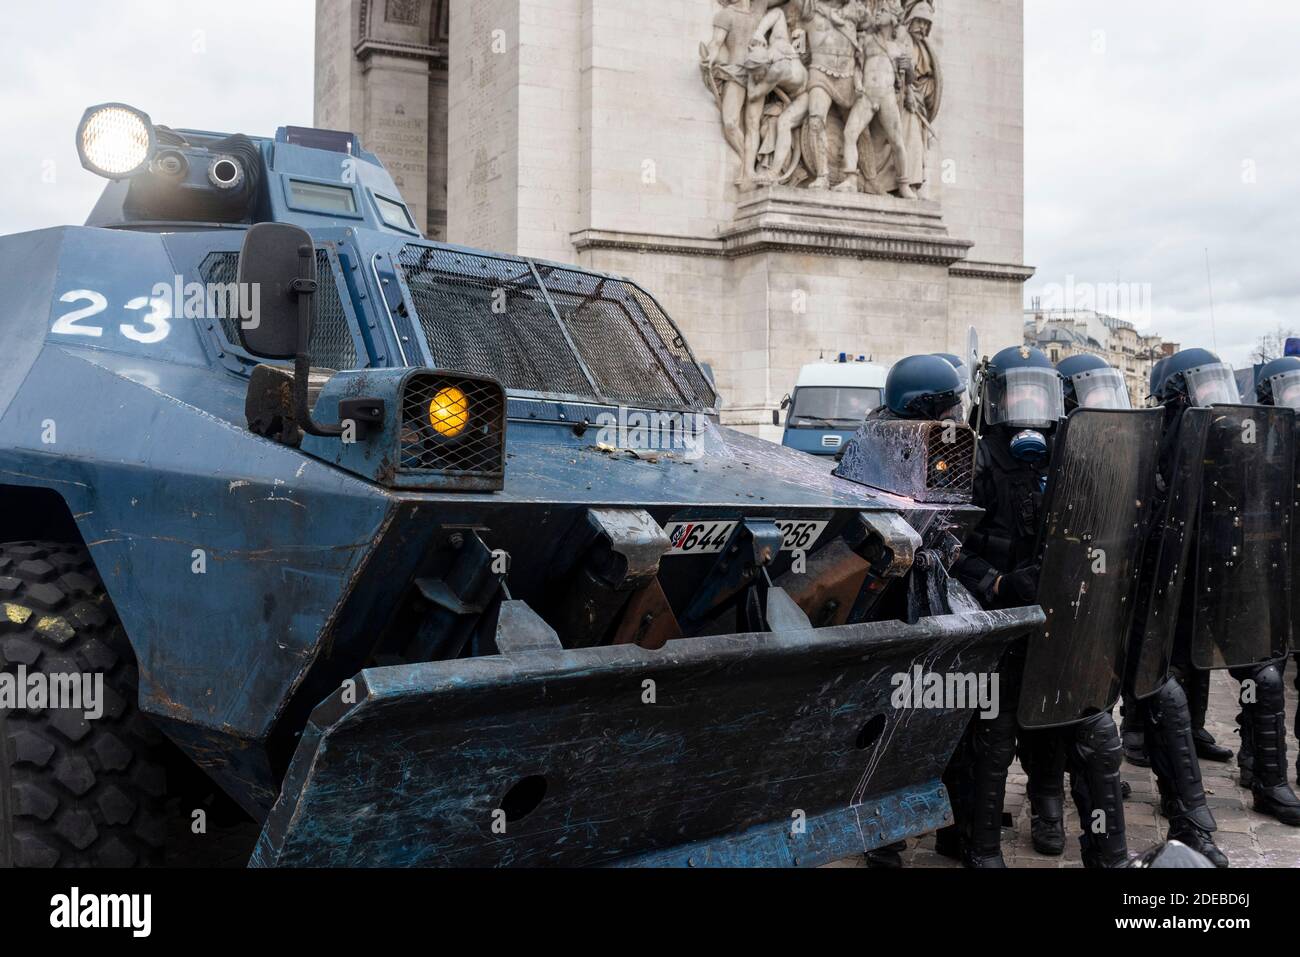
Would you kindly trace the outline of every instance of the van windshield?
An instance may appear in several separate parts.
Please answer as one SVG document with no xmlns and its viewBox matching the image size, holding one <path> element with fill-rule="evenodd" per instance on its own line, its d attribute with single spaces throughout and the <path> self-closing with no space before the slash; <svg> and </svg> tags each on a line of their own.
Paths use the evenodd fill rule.
<svg viewBox="0 0 1300 957">
<path fill-rule="evenodd" d="M 806 387 L 797 390 L 788 423 L 791 428 L 837 428 L 843 426 L 855 427 L 862 423 L 868 413 L 879 407 L 884 399 L 880 388 Z"/>
</svg>

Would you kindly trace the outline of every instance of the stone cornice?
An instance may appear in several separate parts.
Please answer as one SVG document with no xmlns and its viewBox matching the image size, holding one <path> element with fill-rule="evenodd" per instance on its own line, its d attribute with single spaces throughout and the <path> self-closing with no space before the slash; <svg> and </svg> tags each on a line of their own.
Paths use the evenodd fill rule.
<svg viewBox="0 0 1300 957">
<path fill-rule="evenodd" d="M 354 47 L 354 57 L 364 62 L 377 54 L 396 57 L 422 60 L 428 62 L 445 64 L 448 52 L 440 47 L 371 38 L 365 38 Z"/>
<path fill-rule="evenodd" d="M 951 237 L 943 224 L 940 206 L 935 202 L 903 200 L 894 197 L 809 191 L 774 186 L 743 194 L 738 201 L 735 221 L 712 238 L 589 229 L 572 235 L 578 250 L 607 248 L 734 259 L 772 251 L 866 259 L 912 262 L 948 266 L 964 260 L 974 243 Z"/>
<path fill-rule="evenodd" d="M 572 233 L 572 242 L 577 250 L 616 249 L 663 254 L 702 256 L 733 259 L 773 251 L 856 258 L 924 263 L 949 266 L 960 261 L 974 244 L 970 241 L 950 239 L 925 239 L 905 234 L 860 230 L 807 229 L 789 225 L 757 224 L 751 227 L 732 231 L 724 238 L 705 238 L 593 229 Z"/>
<path fill-rule="evenodd" d="M 1024 284 L 1036 274 L 1036 267 L 1016 264 L 992 263 L 967 260 L 953 266 L 951 270 L 952 275 L 965 278 L 969 278 L 1015 282 Z"/>
</svg>

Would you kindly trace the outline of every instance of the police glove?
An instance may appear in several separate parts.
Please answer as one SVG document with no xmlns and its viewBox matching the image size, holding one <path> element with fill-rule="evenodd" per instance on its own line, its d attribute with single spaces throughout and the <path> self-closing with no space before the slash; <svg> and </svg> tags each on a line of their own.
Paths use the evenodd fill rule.
<svg viewBox="0 0 1300 957">
<path fill-rule="evenodd" d="M 1041 568 L 1039 564 L 1034 564 L 1017 570 L 1003 577 L 999 585 L 998 592 L 1000 598 L 1005 602 L 1017 602 L 1023 605 L 1034 604 L 1037 599 L 1039 580 Z"/>
</svg>

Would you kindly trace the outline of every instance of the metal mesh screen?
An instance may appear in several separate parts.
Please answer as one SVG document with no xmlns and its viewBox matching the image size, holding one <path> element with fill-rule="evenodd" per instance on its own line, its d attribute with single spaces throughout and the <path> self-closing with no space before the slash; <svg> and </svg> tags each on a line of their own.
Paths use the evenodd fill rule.
<svg viewBox="0 0 1300 957">
<path fill-rule="evenodd" d="M 402 420 L 400 438 L 400 468 L 404 471 L 432 471 L 464 476 L 497 476 L 503 472 L 503 437 L 506 409 L 504 397 L 500 388 L 489 382 L 415 373 L 408 381 L 402 401 Z"/>
<path fill-rule="evenodd" d="M 620 404 L 646 404 L 656 408 L 675 408 L 686 402 L 693 405 L 694 395 L 676 386 L 666 367 L 666 347 L 623 284 L 590 274 L 560 269 L 542 269 L 542 276 L 557 311 L 604 397 Z"/>
<path fill-rule="evenodd" d="M 492 376 L 511 389 L 650 408 L 702 410 L 713 407 L 715 395 L 671 322 L 645 293 L 629 283 L 572 270 L 539 265 L 536 275 L 530 262 L 410 244 L 397 257 L 437 366 Z"/>
<path fill-rule="evenodd" d="M 927 439 L 927 453 L 928 459 L 926 485 L 928 490 L 959 493 L 969 493 L 973 487 L 976 442 L 974 431 L 966 426 L 953 426 L 939 421 L 929 425 Z"/>
<path fill-rule="evenodd" d="M 526 262 L 468 255 L 438 248 L 409 245 L 398 258 L 436 366 L 445 369 L 492 376 L 508 388 L 583 396 L 591 395 L 591 386 Z"/>
<path fill-rule="evenodd" d="M 319 248 L 316 252 L 319 286 L 314 301 L 315 314 L 311 344 L 313 363 L 316 367 L 338 371 L 358 368 L 358 356 L 338 290 L 337 280 L 327 251 Z M 211 253 L 200 266 L 201 281 L 206 284 L 229 284 L 237 282 L 239 253 L 235 252 Z M 232 317 L 221 317 L 220 322 L 226 340 L 232 344 L 239 343 L 238 320 Z"/>
</svg>

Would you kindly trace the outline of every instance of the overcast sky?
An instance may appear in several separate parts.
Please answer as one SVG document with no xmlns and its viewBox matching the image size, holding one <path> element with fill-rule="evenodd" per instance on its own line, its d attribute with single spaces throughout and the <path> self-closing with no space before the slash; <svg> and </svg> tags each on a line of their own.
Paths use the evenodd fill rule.
<svg viewBox="0 0 1300 957">
<path fill-rule="evenodd" d="M 1300 73 L 1293 64 L 1300 45 L 1300 2 L 1184 0 L 1026 0 L 1027 262 L 1040 268 L 1027 293 L 1058 301 L 1072 288 L 1077 303 L 1123 291 L 1138 323 L 1186 344 L 1217 344 L 1230 360 L 1243 365 L 1256 338 L 1281 326 L 1300 328 L 1300 124 Z M 0 143 L 0 234 L 83 220 L 102 184 L 79 167 L 72 144 L 75 126 L 85 106 L 114 99 L 138 105 L 163 124 L 268 134 L 281 124 L 311 124 L 314 0 L 223 0 L 221 4 L 132 0 L 44 0 L 7 5 L 0 43 L 0 115 L 9 126 Z M 1206 249 L 1213 265 L 1216 325 L 1211 329 Z"/>
</svg>

